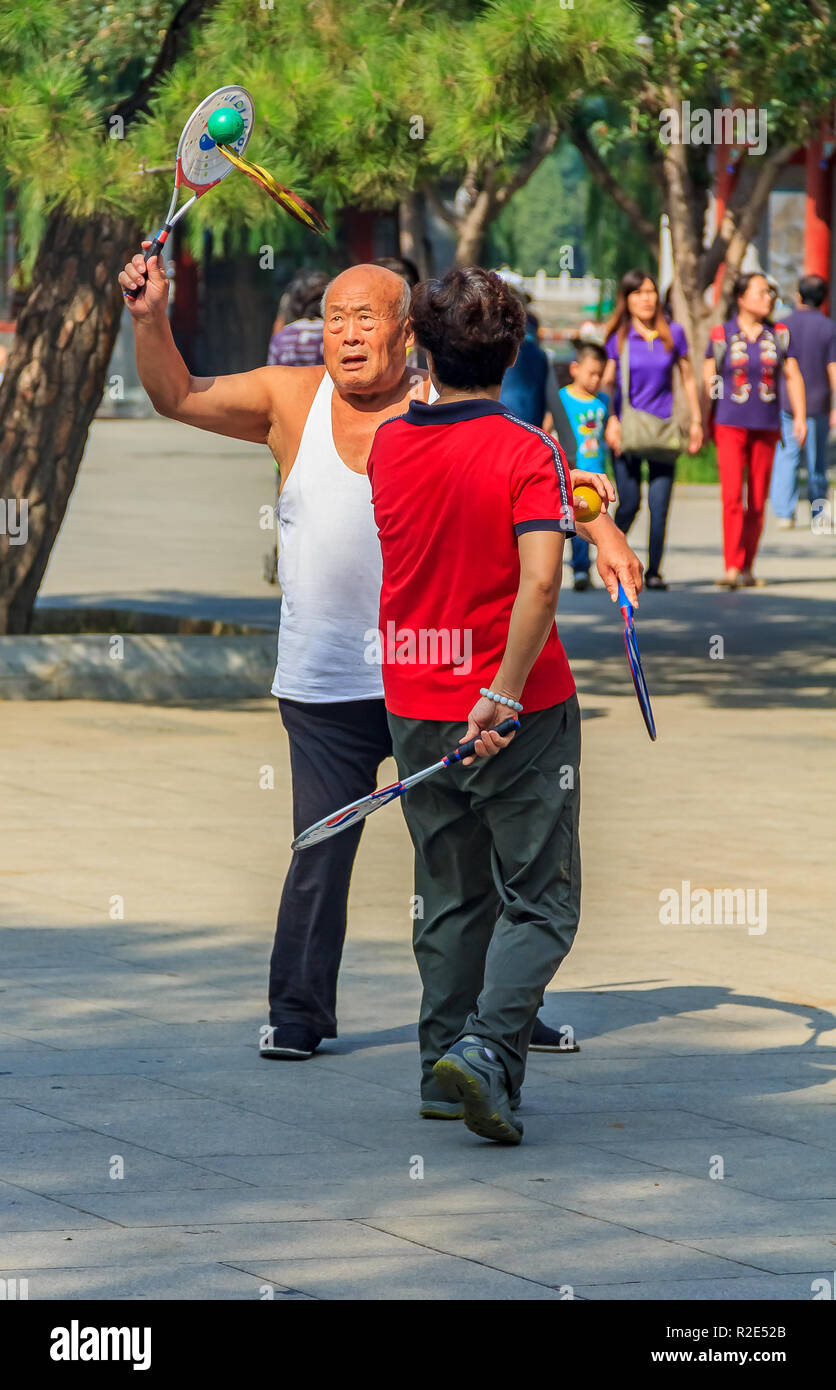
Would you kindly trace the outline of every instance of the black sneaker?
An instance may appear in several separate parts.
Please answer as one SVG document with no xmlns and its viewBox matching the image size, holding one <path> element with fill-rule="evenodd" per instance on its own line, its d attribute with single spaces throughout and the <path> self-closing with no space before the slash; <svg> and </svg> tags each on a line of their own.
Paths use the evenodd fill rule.
<svg viewBox="0 0 836 1390">
<path fill-rule="evenodd" d="M 512 1145 L 521 1144 L 524 1126 L 512 1114 L 504 1064 L 483 1040 L 473 1035 L 467 1035 L 454 1044 L 432 1069 L 435 1079 L 450 1101 L 459 1101 L 463 1104 L 465 1125 L 474 1133 L 497 1142 Z"/>
<path fill-rule="evenodd" d="M 591 587 L 591 581 L 589 572 L 580 571 L 575 573 L 573 585 L 575 591 L 585 591 Z"/>
<path fill-rule="evenodd" d="M 568 1052 L 580 1052 L 580 1045 L 576 1042 L 569 1042 L 567 1038 L 558 1031 L 547 1026 L 538 1016 L 535 1021 L 529 1045 L 529 1051 L 537 1051 L 553 1053 Z"/>
<path fill-rule="evenodd" d="M 261 1029 L 259 1048 L 260 1056 L 267 1059 L 288 1060 L 304 1060 L 311 1057 L 321 1042 L 321 1037 L 307 1025 L 290 1023 L 273 1026 L 266 1025 Z"/>
</svg>

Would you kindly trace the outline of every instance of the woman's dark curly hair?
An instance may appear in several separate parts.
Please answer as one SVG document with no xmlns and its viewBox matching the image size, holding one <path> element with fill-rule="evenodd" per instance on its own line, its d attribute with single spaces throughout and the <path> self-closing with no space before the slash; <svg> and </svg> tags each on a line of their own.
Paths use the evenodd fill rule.
<svg viewBox="0 0 836 1390">
<path fill-rule="evenodd" d="M 526 323 L 525 309 L 516 294 L 496 273 L 473 266 L 452 269 L 440 279 L 423 280 L 413 291 L 411 316 L 418 344 L 432 356 L 434 376 L 442 384 L 462 389 L 487 388 L 499 385 L 525 335 Z"/>
</svg>

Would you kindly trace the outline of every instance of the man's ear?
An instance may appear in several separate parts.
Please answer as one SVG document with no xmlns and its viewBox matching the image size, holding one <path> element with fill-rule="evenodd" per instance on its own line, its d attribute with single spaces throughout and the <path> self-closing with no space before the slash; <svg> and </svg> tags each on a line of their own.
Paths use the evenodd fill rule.
<svg viewBox="0 0 836 1390">
<path fill-rule="evenodd" d="M 408 319 L 404 325 L 404 331 L 407 356 L 412 351 L 415 346 L 415 334 L 412 320 Z"/>
</svg>

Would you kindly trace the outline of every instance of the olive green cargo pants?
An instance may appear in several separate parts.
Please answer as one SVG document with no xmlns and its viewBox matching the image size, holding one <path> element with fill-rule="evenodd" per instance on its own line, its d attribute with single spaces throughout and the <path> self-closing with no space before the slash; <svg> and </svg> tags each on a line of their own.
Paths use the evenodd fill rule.
<svg viewBox="0 0 836 1390">
<path fill-rule="evenodd" d="M 580 911 L 579 805 L 580 713 L 576 694 L 562 704 L 523 716 L 514 741 L 496 755 L 440 773 L 410 790 L 401 802 L 415 850 L 415 905 L 414 950 L 423 986 L 419 1028 L 423 1098 L 435 1098 L 437 1087 L 431 1069 L 455 1040 L 468 1033 L 480 1037 L 503 1059 L 512 1093 L 522 1084 L 530 1035 L 544 991 L 573 942 Z M 458 723 L 407 718 L 388 714 L 400 777 L 416 772 L 456 746 L 466 727 Z"/>
</svg>

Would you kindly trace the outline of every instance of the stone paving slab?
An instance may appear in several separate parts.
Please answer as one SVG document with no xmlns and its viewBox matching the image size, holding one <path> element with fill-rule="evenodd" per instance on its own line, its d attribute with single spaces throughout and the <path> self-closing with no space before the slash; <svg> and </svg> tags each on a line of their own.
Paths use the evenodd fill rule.
<svg viewBox="0 0 836 1390">
<path fill-rule="evenodd" d="M 520 1301 L 559 1300 L 564 1296 L 557 1290 L 531 1278 L 514 1276 L 481 1263 L 411 1250 L 409 1255 L 380 1258 L 364 1257 L 339 1260 L 245 1262 L 244 1267 L 262 1279 L 287 1283 L 313 1297 L 321 1299 L 371 1299 L 433 1301 L 485 1300 L 494 1301 Z"/>
<path fill-rule="evenodd" d="M 499 1213 L 436 1217 L 389 1218 L 375 1221 L 375 1227 L 428 1248 L 475 1261 L 554 1286 L 575 1285 L 599 1276 L 602 1282 L 628 1281 L 656 1276 L 665 1279 L 723 1276 L 730 1277 L 749 1272 L 744 1266 L 620 1224 L 615 1225 L 587 1214 L 553 1209 L 531 1215 L 524 1213 Z"/>
<path fill-rule="evenodd" d="M 277 1301 L 309 1301 L 315 1296 L 282 1286 L 268 1278 L 223 1262 L 184 1265 L 179 1262 L 156 1258 L 150 1263 L 115 1267 L 107 1265 L 78 1268 L 53 1268 L 7 1271 L 3 1277 L 28 1280 L 28 1297 L 33 1300 L 71 1302 L 91 1300 L 178 1300 L 220 1301 L 271 1298 Z"/>
<path fill-rule="evenodd" d="M 128 1230 L 99 1220 L 95 1230 L 77 1230 L 70 1239 L 59 1233 L 33 1231 L 25 1234 L 0 1235 L 0 1269 L 91 1267 L 97 1265 L 150 1264 L 159 1258 L 179 1261 L 183 1267 L 217 1260 L 239 1264 L 244 1259 L 276 1259 L 287 1258 L 313 1260 L 371 1255 L 381 1258 L 408 1253 L 423 1257 L 423 1249 L 385 1232 L 352 1220 L 316 1220 L 263 1223 L 251 1222 L 216 1227 L 206 1221 L 190 1224 Z"/>
<path fill-rule="evenodd" d="M 266 1184 L 257 1167 L 257 1160 L 253 1160 L 249 1182 L 258 1182 L 258 1188 L 240 1184 L 213 1193 L 211 1200 L 213 1226 L 254 1222 L 301 1222 L 322 1219 L 366 1219 L 373 1221 L 428 1211 L 440 1216 L 485 1212 L 539 1212 L 538 1199 L 470 1180 L 447 1181 L 443 1176 L 423 1181 L 410 1179 L 408 1160 L 403 1163 L 400 1177 L 384 1179 L 378 1174 L 371 1184 L 365 1174 L 351 1178 L 315 1179 L 278 1186 Z M 207 1200 L 204 1192 L 191 1191 L 130 1193 L 115 1190 L 108 1193 L 79 1192 L 67 1195 L 63 1200 L 87 1212 L 126 1227 L 181 1225 L 199 1220 L 205 1213 Z"/>
<path fill-rule="evenodd" d="M 742 1262 L 776 1274 L 816 1271 L 824 1277 L 831 1277 L 836 1256 L 836 1233 L 827 1234 L 824 1226 L 821 1231 L 804 1235 L 782 1235 L 770 1233 L 752 1233 L 729 1235 L 703 1235 L 692 1242 L 696 1248 Z"/>
<path fill-rule="evenodd" d="M 655 1280 L 627 1283 L 593 1285 L 581 1283 L 575 1291 L 577 1296 L 586 1300 L 649 1301 L 748 1301 L 762 1302 L 809 1301 L 813 1295 L 812 1284 L 815 1274 L 748 1276 L 726 1279 L 719 1277 L 709 1279 Z M 780 1325 L 780 1315 L 771 1315 L 768 1325 Z M 780 1340 L 769 1344 L 769 1350 L 781 1350 Z M 673 1344 L 668 1342 L 656 1349 L 669 1349 Z M 681 1326 L 681 1320 L 672 1313 L 672 1320 Z M 751 1326 L 751 1316 L 747 1315 L 744 1325 Z"/>
<path fill-rule="evenodd" d="M 76 1230 L 100 1226 L 103 1222 L 94 1213 L 76 1206 L 74 1202 L 53 1200 L 13 1186 L 7 1182 L 0 1180 L 0 1232 L 8 1232 L 50 1230 Z"/>
</svg>

